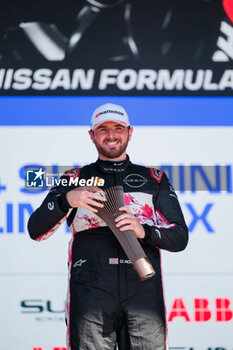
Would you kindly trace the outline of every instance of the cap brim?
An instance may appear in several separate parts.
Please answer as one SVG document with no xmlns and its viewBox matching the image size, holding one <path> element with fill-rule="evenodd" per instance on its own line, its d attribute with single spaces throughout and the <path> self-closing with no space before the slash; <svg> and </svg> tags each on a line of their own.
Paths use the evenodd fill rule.
<svg viewBox="0 0 233 350">
<path fill-rule="evenodd" d="M 102 124 L 106 123 L 107 122 L 112 122 L 118 124 L 120 124 L 126 127 L 130 126 L 130 124 L 120 121 L 114 120 L 106 120 L 99 122 L 100 123 L 94 125 L 91 129 L 91 130 L 95 130 L 96 128 Z"/>
</svg>

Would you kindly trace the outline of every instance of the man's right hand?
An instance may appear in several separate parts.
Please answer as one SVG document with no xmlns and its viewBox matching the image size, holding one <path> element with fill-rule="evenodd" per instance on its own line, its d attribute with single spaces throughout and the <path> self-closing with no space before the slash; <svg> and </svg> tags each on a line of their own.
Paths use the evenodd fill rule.
<svg viewBox="0 0 233 350">
<path fill-rule="evenodd" d="M 101 208 L 105 205 L 101 203 L 99 203 L 95 200 L 106 201 L 104 194 L 103 189 L 102 191 L 99 187 L 93 186 L 84 186 L 72 190 L 70 191 L 66 194 L 66 198 L 71 207 L 75 208 L 80 207 L 87 209 L 93 212 L 93 213 L 97 213 L 99 211 L 94 207 L 98 207 Z"/>
</svg>

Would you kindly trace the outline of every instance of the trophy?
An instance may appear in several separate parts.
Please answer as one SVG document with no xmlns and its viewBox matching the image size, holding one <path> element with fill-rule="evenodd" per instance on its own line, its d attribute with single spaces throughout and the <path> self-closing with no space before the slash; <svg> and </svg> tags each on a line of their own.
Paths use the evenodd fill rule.
<svg viewBox="0 0 233 350">
<path fill-rule="evenodd" d="M 130 260 L 139 276 L 141 281 L 148 279 L 153 276 L 155 272 L 146 255 L 134 233 L 132 230 L 122 231 L 115 226 L 115 219 L 119 216 L 123 214 L 118 208 L 125 206 L 124 201 L 124 194 L 122 186 L 115 186 L 103 191 L 106 198 L 106 201 L 103 208 L 98 208 L 98 212 L 97 214 L 107 224 L 118 240 L 121 245 L 127 256 Z M 98 201 L 100 203 L 104 202 Z"/>
</svg>

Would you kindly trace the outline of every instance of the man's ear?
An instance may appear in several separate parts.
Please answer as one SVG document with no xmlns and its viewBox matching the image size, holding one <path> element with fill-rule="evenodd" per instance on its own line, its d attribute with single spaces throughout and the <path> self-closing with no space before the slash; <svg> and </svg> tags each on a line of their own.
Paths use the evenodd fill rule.
<svg viewBox="0 0 233 350">
<path fill-rule="evenodd" d="M 94 143 L 94 132 L 91 130 L 88 131 L 88 132 L 93 143 Z"/>
<path fill-rule="evenodd" d="M 129 142 L 131 139 L 133 131 L 133 127 L 130 127 L 129 130 Z"/>
</svg>

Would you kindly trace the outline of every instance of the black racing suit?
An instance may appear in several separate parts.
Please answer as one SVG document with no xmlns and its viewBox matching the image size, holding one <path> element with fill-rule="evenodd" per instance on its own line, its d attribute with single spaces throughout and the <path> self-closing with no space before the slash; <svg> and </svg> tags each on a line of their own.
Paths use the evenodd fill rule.
<svg viewBox="0 0 233 350">
<path fill-rule="evenodd" d="M 67 326 L 67 350 L 114 350 L 117 342 L 119 350 L 165 350 L 167 337 L 164 302 L 162 286 L 160 259 L 160 249 L 165 249 L 171 251 L 181 251 L 186 247 L 188 240 L 188 231 L 175 193 L 164 172 L 155 169 L 132 164 L 127 156 L 126 160 L 122 162 L 97 161 L 80 169 L 74 169 L 65 173 L 64 179 L 74 178 L 87 179 L 98 177 L 105 180 L 103 189 L 122 184 L 124 190 L 125 204 L 137 218 L 145 230 L 145 238 L 139 240 L 155 271 L 155 275 L 148 280 L 141 282 L 131 263 L 124 252 L 113 233 L 97 215 L 83 208 L 71 208 L 66 199 L 66 193 L 75 187 L 74 184 L 68 187 L 60 185 L 52 188 L 40 207 L 30 217 L 28 227 L 31 238 L 39 241 L 48 238 L 66 218 L 73 235 L 69 251 L 69 283 L 66 312 Z"/>
</svg>

